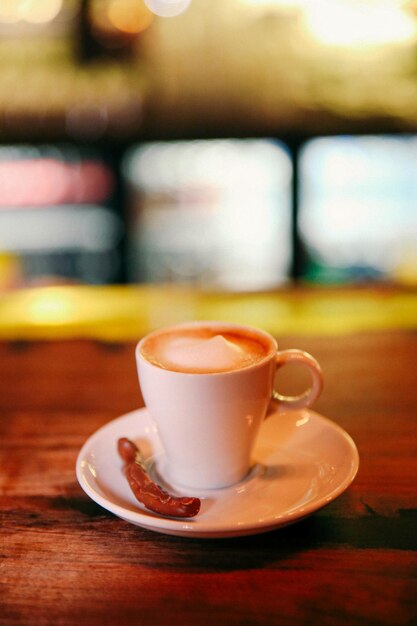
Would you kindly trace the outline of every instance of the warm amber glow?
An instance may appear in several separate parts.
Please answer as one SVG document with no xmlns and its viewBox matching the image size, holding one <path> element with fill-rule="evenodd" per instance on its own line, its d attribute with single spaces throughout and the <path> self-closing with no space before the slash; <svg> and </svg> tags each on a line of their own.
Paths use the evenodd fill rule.
<svg viewBox="0 0 417 626">
<path fill-rule="evenodd" d="M 108 5 L 107 10 L 107 16 L 110 22 L 114 27 L 122 32 L 129 34 L 135 34 L 143 31 L 150 25 L 154 17 L 153 13 L 146 7 L 142 0 L 111 0 Z"/>
<path fill-rule="evenodd" d="M 248 0 L 239 0 L 243 4 L 258 6 L 269 6 L 288 7 L 297 7 L 304 4 L 307 0 Z"/>
<path fill-rule="evenodd" d="M 362 48 L 396 43 L 409 42 L 416 38 L 417 32 L 416 22 L 412 15 L 405 11 L 406 6 L 402 0 L 364 0 L 360 2 L 354 2 L 350 0 L 317 0 L 309 4 L 305 4 L 304 9 L 307 29 L 318 42 L 325 45 L 346 46 Z"/>
<path fill-rule="evenodd" d="M 33 23 L 46 23 L 52 21 L 59 13 L 62 7 L 62 0 L 27 0 L 21 4 L 23 4 L 23 16 L 26 21 Z"/>
<path fill-rule="evenodd" d="M 34 290 L 29 293 L 27 312 L 29 318 L 32 324 L 47 324 L 52 326 L 61 325 L 71 322 L 76 316 L 77 312 L 77 304 L 71 296 L 71 292 L 66 292 L 61 288 L 48 288 L 43 290 Z"/>
<path fill-rule="evenodd" d="M 329 290 L 248 294 L 214 293 L 182 288 L 147 286 L 133 287 L 49 287 L 16 291 L 3 294 L 0 312 L 0 335 L 2 339 L 88 337 L 116 341 L 135 340 L 156 327 L 194 320 L 217 319 L 233 322 L 245 319 L 247 324 L 264 328 L 273 334 L 311 336 L 313 328 L 315 334 L 340 335 L 370 330 L 414 329 L 417 309 L 417 294 L 412 291 L 397 291 Z"/>
<path fill-rule="evenodd" d="M 319 44 L 345 47 L 364 48 L 374 46 L 413 41 L 417 35 L 417 27 L 412 3 L 408 0 L 238 0 L 241 4 L 251 6 L 261 10 L 273 10 L 278 11 L 291 8 L 298 11 L 304 18 L 307 30 Z"/>
<path fill-rule="evenodd" d="M 20 3 L 15 0 L 3 0 L 0 3 L 0 22 L 8 24 L 12 24 L 17 22 L 21 19 L 20 10 Z"/>
</svg>

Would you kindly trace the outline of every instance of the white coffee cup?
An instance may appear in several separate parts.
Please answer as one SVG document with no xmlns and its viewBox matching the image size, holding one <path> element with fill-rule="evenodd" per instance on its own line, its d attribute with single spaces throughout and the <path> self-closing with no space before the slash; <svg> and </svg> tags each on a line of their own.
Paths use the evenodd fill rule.
<svg viewBox="0 0 417 626">
<path fill-rule="evenodd" d="M 278 351 L 277 343 L 271 335 L 261 330 L 242 325 L 207 321 L 179 325 L 154 331 L 142 339 L 137 345 L 136 354 L 139 380 L 144 401 L 155 424 L 164 449 L 164 458 L 158 470 L 166 481 L 174 486 L 185 487 L 195 491 L 225 487 L 240 482 L 248 473 L 251 466 L 251 455 L 257 434 L 271 404 L 290 409 L 308 407 L 317 399 L 322 390 L 323 378 L 320 366 L 311 355 L 303 351 L 294 349 Z M 260 352 L 254 362 L 223 371 L 208 367 L 209 371 L 195 371 L 194 365 L 186 371 L 188 366 L 159 362 L 158 355 L 153 354 L 153 349 L 168 337 L 180 338 L 194 332 L 213 333 L 217 336 L 246 337 L 249 341 L 259 342 Z M 312 376 L 312 387 L 299 396 L 295 397 L 280 396 L 274 389 L 274 380 L 277 369 L 290 362 L 302 363 L 308 367 Z M 179 351 L 179 361 L 184 355 Z"/>
</svg>

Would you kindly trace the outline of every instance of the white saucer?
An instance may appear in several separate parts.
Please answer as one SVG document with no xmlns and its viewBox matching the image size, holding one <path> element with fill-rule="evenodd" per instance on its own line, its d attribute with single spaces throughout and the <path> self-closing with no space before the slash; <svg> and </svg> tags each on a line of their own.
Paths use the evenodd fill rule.
<svg viewBox="0 0 417 626">
<path fill-rule="evenodd" d="M 202 497 L 201 511 L 194 519 L 166 518 L 147 510 L 136 501 L 122 472 L 122 464 L 117 452 L 118 437 L 128 437 L 137 443 L 155 472 L 164 458 L 156 429 L 146 409 L 140 409 L 115 419 L 98 430 L 86 441 L 77 458 L 76 469 L 78 481 L 85 492 L 96 502 L 122 519 L 144 528 L 172 535 L 200 537 L 222 537 L 248 535 L 268 531 L 300 520 L 328 504 L 341 494 L 352 482 L 358 470 L 359 458 L 356 446 L 348 434 L 333 422 L 310 410 L 289 411 L 274 414 L 263 423 L 254 453 L 254 466 L 247 478 L 235 486 L 223 489 L 181 494 Z M 167 490 L 178 493 L 173 486 L 165 483 Z"/>
</svg>

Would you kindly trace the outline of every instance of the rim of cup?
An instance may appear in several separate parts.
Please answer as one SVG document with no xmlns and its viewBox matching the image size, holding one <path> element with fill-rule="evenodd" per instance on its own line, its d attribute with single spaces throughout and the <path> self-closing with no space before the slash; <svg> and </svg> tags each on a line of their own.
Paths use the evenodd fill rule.
<svg viewBox="0 0 417 626">
<path fill-rule="evenodd" d="M 141 360 L 146 364 L 154 368 L 177 375 L 196 376 L 209 376 L 207 377 L 230 375 L 260 367 L 273 357 L 278 353 L 278 341 L 269 333 L 259 328 L 253 326 L 230 322 L 225 322 L 217 320 L 195 320 L 190 322 L 183 322 L 158 328 L 148 333 L 140 339 L 135 348 L 136 358 Z M 267 341 L 270 346 L 267 354 L 261 359 L 255 362 L 239 368 L 235 369 L 217 372 L 186 372 L 162 367 L 155 364 L 148 360 L 141 352 L 141 348 L 144 342 L 153 337 L 164 334 L 168 332 L 183 328 L 191 328 L 194 327 L 210 327 L 242 330 L 253 336 L 260 335 Z"/>
</svg>

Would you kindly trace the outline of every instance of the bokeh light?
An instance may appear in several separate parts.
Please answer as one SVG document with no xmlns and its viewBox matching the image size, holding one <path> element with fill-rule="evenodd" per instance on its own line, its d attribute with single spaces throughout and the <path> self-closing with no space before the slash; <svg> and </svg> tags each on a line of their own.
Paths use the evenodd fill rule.
<svg viewBox="0 0 417 626">
<path fill-rule="evenodd" d="M 406 6 L 404 2 L 381 0 L 377 2 L 370 0 L 358 2 L 352 2 L 352 0 L 316 0 L 309 4 L 305 4 L 305 21 L 307 29 L 318 42 L 325 45 L 342 46 L 351 46 L 359 48 L 405 42 L 415 40 L 417 33 L 416 23 L 412 14 L 405 10 Z"/>
<path fill-rule="evenodd" d="M 179 15 L 185 12 L 188 8 L 191 3 L 191 0 L 144 0 L 146 4 L 152 12 L 161 17 L 174 17 Z"/>
<path fill-rule="evenodd" d="M 42 24 L 50 22 L 56 18 L 60 12 L 63 4 L 62 0 L 1 0 L 0 7 L 0 22 L 7 24 L 13 24 L 22 21 L 35 24 Z"/>
<path fill-rule="evenodd" d="M 127 34 L 135 34 L 147 29 L 154 19 L 154 15 L 141 0 L 111 0 L 107 6 L 107 15 L 108 19 L 113 26 L 119 30 Z"/>
</svg>

